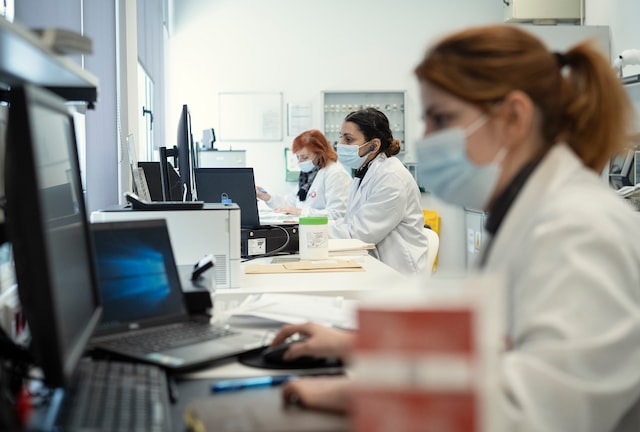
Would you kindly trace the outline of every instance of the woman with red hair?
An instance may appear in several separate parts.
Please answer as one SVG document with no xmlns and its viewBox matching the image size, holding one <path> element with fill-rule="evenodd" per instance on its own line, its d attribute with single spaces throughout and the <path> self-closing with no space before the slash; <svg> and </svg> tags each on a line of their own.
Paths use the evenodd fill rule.
<svg viewBox="0 0 640 432">
<path fill-rule="evenodd" d="M 256 186 L 256 194 L 258 198 L 264 200 L 268 206 L 278 212 L 304 216 L 327 216 L 331 221 L 343 216 L 345 212 L 352 179 L 343 166 L 337 162 L 337 154 L 321 131 L 315 129 L 304 132 L 295 138 L 292 144 L 292 151 L 296 155 L 300 168 L 298 188 L 295 192 L 287 196 L 282 196 L 266 192 L 260 186 Z"/>
</svg>

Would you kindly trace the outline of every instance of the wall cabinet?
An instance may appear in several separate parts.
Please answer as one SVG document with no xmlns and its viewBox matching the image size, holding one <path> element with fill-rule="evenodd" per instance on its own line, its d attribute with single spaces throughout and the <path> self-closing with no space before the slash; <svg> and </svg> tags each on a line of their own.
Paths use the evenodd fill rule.
<svg viewBox="0 0 640 432">
<path fill-rule="evenodd" d="M 582 0 L 502 0 L 504 7 L 504 20 L 507 22 L 532 22 L 536 21 L 563 22 L 579 22 L 584 16 L 584 10 L 582 6 Z"/>
<path fill-rule="evenodd" d="M 324 133 L 331 144 L 335 146 L 339 142 L 341 126 L 346 115 L 353 111 L 368 107 L 373 107 L 383 112 L 388 118 L 393 136 L 401 142 L 401 152 L 405 151 L 405 91 L 381 91 L 371 92 L 367 91 L 355 92 L 350 91 L 336 92 L 324 91 L 323 95 L 324 113 Z"/>
</svg>

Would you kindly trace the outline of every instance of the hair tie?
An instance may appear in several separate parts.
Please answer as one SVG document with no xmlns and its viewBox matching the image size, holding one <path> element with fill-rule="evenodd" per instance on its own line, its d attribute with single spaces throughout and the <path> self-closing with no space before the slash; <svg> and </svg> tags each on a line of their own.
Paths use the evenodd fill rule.
<svg viewBox="0 0 640 432">
<path fill-rule="evenodd" d="M 563 54 L 559 52 L 553 52 L 553 54 L 555 57 L 556 61 L 558 65 L 561 69 L 566 66 L 568 65 L 568 61 L 566 55 Z"/>
</svg>

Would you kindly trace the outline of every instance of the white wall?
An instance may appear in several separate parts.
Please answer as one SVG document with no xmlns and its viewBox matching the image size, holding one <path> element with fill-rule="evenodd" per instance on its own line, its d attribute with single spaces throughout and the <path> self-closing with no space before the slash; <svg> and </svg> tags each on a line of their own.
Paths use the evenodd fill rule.
<svg viewBox="0 0 640 432">
<path fill-rule="evenodd" d="M 202 128 L 218 126 L 218 93 L 238 91 L 282 92 L 285 104 L 312 104 L 313 127 L 322 129 L 322 91 L 345 90 L 407 90 L 406 113 L 406 140 L 409 146 L 422 132 L 418 94 L 413 70 L 433 38 L 446 32 L 470 25 L 502 21 L 502 3 L 497 0 L 474 0 L 461 2 L 376 0 L 326 0 L 313 2 L 294 0 L 219 0 L 214 2 L 190 0 L 173 4 L 179 8 L 170 45 L 171 67 L 168 80 L 167 137 L 174 137 L 181 105 L 187 102 L 191 111 L 195 139 L 200 140 Z M 217 149 L 247 149 L 247 165 L 254 167 L 257 182 L 275 192 L 289 191 L 295 185 L 284 181 L 283 149 L 289 146 L 293 137 L 286 137 L 282 142 L 217 142 Z M 436 208 L 443 214 L 443 239 L 439 264 L 441 270 L 464 268 L 463 216 L 461 211 L 440 205 L 425 197 L 425 207 Z"/>
<path fill-rule="evenodd" d="M 192 2 L 192 7 L 198 9 L 188 25 L 177 25 L 170 46 L 171 65 L 167 134 L 174 137 L 180 105 L 187 102 L 191 110 L 195 137 L 199 140 L 203 127 L 218 127 L 218 93 L 238 91 L 283 92 L 285 103 L 312 104 L 313 126 L 322 129 L 322 90 L 408 90 L 407 114 L 407 142 L 411 142 L 421 131 L 416 86 L 412 71 L 432 38 L 446 30 L 471 24 L 499 21 L 502 17 L 502 4 L 495 0 L 478 0 L 462 2 L 371 0 L 326 0 L 315 2 L 302 2 L 298 0 L 232 0 Z M 257 178 L 275 191 L 283 191 L 289 186 L 284 181 L 283 147 L 290 145 L 292 137 L 286 137 L 281 143 L 218 143 L 218 148 L 247 148 L 248 164 L 254 166 Z"/>
<path fill-rule="evenodd" d="M 175 0 L 176 11 L 169 54 L 167 122 L 165 128 L 169 142 L 175 136 L 180 106 L 186 102 L 191 110 L 195 139 L 200 140 L 202 128 L 218 127 L 218 92 L 282 92 L 285 104 L 312 104 L 313 126 L 322 129 L 322 91 L 407 90 L 406 125 L 407 158 L 411 157 L 411 143 L 422 134 L 418 93 L 413 70 L 430 42 L 444 33 L 470 25 L 503 22 L 503 3 L 499 0 L 467 0 L 452 2 L 432 0 L 348 0 L 301 1 L 297 0 Z M 640 3 L 636 0 L 586 0 L 586 24 L 612 25 L 612 54 L 628 48 L 640 48 L 640 29 L 631 19 L 640 16 Z M 247 165 L 254 167 L 257 182 L 276 192 L 288 191 L 294 185 L 284 182 L 283 149 L 291 144 L 291 136 L 280 142 L 217 142 L 217 149 L 247 149 Z M 448 206 L 425 194 L 422 207 L 438 209 L 443 217 L 439 272 L 457 272 L 465 268 L 464 214 L 461 210 Z"/>
<path fill-rule="evenodd" d="M 629 49 L 640 49 L 640 25 L 638 25 L 640 17 L 640 1 L 636 0 L 586 0 L 586 24 L 591 25 L 609 25 L 611 30 L 611 51 L 612 59 L 614 59 L 623 51 Z M 640 73 L 640 66 L 628 66 L 623 69 L 624 76 Z"/>
</svg>

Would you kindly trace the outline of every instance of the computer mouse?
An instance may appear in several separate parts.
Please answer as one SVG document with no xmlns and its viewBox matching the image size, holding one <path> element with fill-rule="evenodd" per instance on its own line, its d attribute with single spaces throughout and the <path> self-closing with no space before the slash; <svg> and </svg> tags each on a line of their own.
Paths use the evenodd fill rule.
<svg viewBox="0 0 640 432">
<path fill-rule="evenodd" d="M 338 359 L 320 358 L 308 356 L 304 356 L 293 360 L 284 360 L 283 358 L 284 354 L 292 344 L 302 342 L 300 340 L 286 342 L 272 347 L 266 348 L 262 353 L 262 358 L 265 365 L 271 364 L 275 367 L 284 367 L 293 369 L 300 368 L 312 368 L 335 367 L 342 366 L 342 362 Z"/>
</svg>

